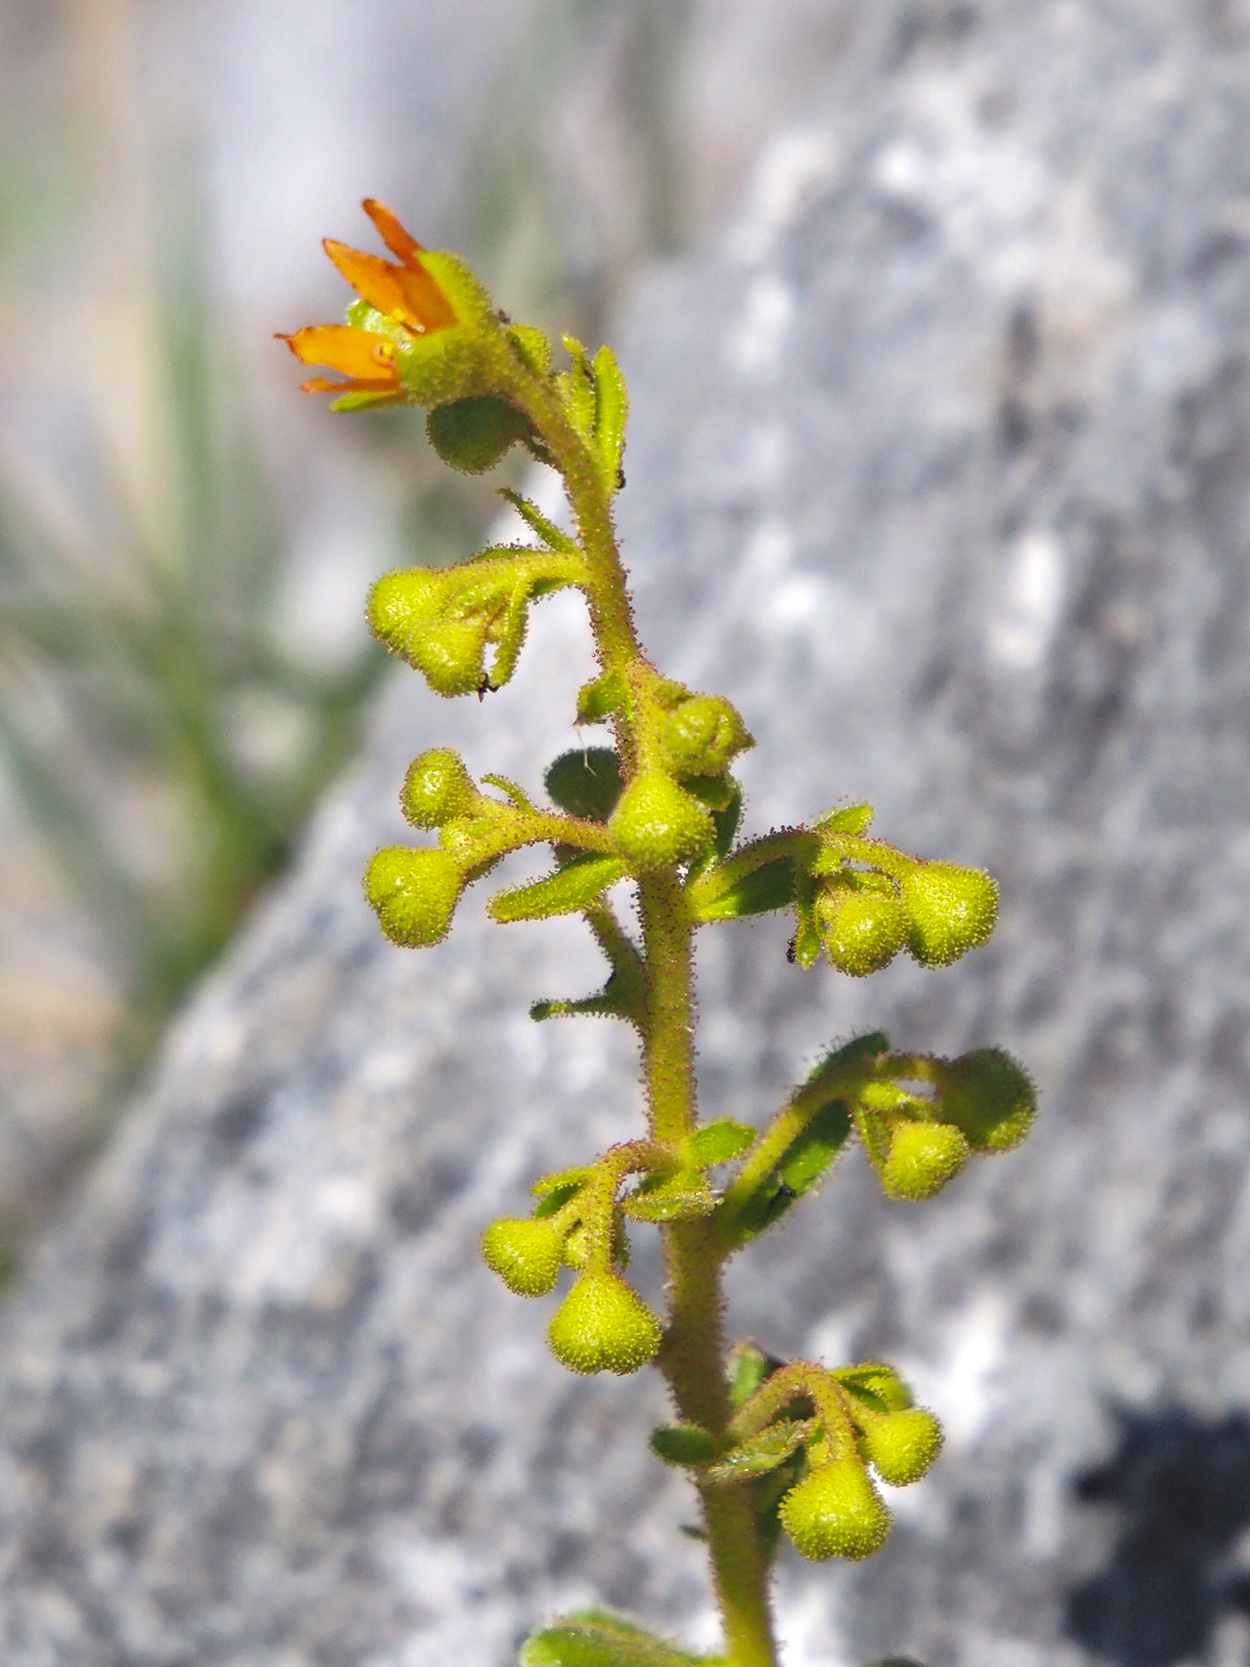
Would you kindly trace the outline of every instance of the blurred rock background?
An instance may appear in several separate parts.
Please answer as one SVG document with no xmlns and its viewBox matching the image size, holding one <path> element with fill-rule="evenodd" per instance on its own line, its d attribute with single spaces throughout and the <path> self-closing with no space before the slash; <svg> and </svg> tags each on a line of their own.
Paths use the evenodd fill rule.
<svg viewBox="0 0 1250 1667">
<path fill-rule="evenodd" d="M 474 1260 L 481 1222 L 518 1204 L 530 1176 L 633 1126 L 629 1047 L 605 1025 L 532 1027 L 527 1001 L 590 986 L 596 960 L 574 927 L 488 931 L 475 900 L 439 951 L 407 956 L 380 943 L 355 879 L 369 848 L 400 833 L 393 795 L 405 759 L 436 740 L 526 780 L 561 746 L 587 646 L 576 608 L 545 607 L 516 685 L 482 706 L 436 703 L 409 677 L 378 690 L 355 622 L 364 581 L 403 551 L 438 560 L 486 523 L 490 500 L 438 485 L 409 425 L 340 421 L 297 401 L 269 330 L 335 314 L 342 293 L 311 232 L 351 236 L 362 189 L 379 190 L 433 241 L 459 240 L 516 310 L 619 339 L 635 398 L 623 515 L 645 636 L 675 674 L 731 692 L 762 746 L 745 761 L 755 826 L 812 814 L 840 794 L 871 797 L 886 836 L 996 870 L 1006 905 L 996 944 L 942 976 L 900 966 L 862 986 L 786 966 L 784 922 L 717 934 L 700 957 L 706 1106 L 753 1117 L 831 1037 L 884 1022 L 902 1045 L 950 1051 L 1001 1040 L 1036 1070 L 1046 1114 L 1021 1154 L 977 1167 L 924 1212 L 884 1205 L 855 1161 L 734 1280 L 735 1323 L 780 1350 L 900 1358 L 951 1432 L 948 1461 L 907 1496 L 890 1549 L 861 1570 L 782 1565 L 780 1612 L 791 1667 L 913 1652 L 936 1667 L 1239 1667 L 1250 1660 L 1250 1321 L 1245 1300 L 1248 725 L 1250 473 L 1250 12 L 1230 0 L 894 0 L 740 4 L 465 8 L 455 21 L 418 7 L 13 10 L 28 185 L 6 256 L 6 718 L 12 803 L 13 965 L 46 969 L 12 1019 L 13 1221 L 38 1219 L 176 1004 L 239 919 L 250 920 L 163 1050 L 154 1083 L 43 1233 L 0 1328 L 0 1639 L 13 1662 L 310 1667 L 505 1660 L 535 1618 L 596 1596 L 713 1637 L 680 1485 L 637 1453 L 661 1402 L 653 1384 L 570 1384 L 544 1354 L 537 1310 L 507 1298 Z M 367 710 L 356 760 L 321 809 L 294 875 L 249 914 Z M 53 756 L 87 814 L 40 790 Z M 131 868 L 96 875 L 103 828 Z"/>
</svg>

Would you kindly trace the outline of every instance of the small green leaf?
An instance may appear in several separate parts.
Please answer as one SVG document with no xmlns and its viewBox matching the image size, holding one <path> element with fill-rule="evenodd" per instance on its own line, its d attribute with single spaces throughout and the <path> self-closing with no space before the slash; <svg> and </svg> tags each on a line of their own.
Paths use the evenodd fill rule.
<svg viewBox="0 0 1250 1667">
<path fill-rule="evenodd" d="M 617 858 L 591 853 L 586 853 L 573 859 L 553 874 L 531 884 L 497 893 L 487 904 L 487 912 L 495 922 L 506 923 L 549 918 L 585 909 L 605 889 L 623 876 L 625 867 Z"/>
<path fill-rule="evenodd" d="M 784 1421 L 770 1426 L 758 1435 L 726 1452 L 707 1472 L 708 1480 L 725 1483 L 747 1480 L 764 1475 L 778 1467 L 808 1439 L 815 1426 L 815 1419 Z"/>
<path fill-rule="evenodd" d="M 715 1207 L 715 1197 L 700 1171 L 691 1169 L 664 1176 L 647 1176 L 636 1191 L 622 1199 L 623 1211 L 634 1220 L 657 1222 L 691 1219 L 710 1215 Z"/>
<path fill-rule="evenodd" d="M 593 445 L 593 432 L 596 410 L 596 397 L 594 377 L 585 348 L 572 335 L 564 334 L 561 339 L 573 362 L 569 370 L 558 374 L 554 379 L 557 388 L 563 398 L 567 415 L 584 438 Z"/>
<path fill-rule="evenodd" d="M 494 786 L 504 793 L 517 809 L 536 815 L 536 809 L 519 784 L 504 776 L 492 773 L 484 775 L 480 778 L 482 783 Z"/>
<path fill-rule="evenodd" d="M 755 1141 L 757 1132 L 754 1127 L 727 1120 L 720 1120 L 709 1124 L 698 1130 L 687 1143 L 687 1160 L 693 1169 L 701 1169 L 731 1160 L 747 1150 Z"/>
<path fill-rule="evenodd" d="M 624 378 L 610 348 L 605 345 L 598 350 L 593 361 L 596 403 L 594 429 L 596 446 L 602 461 L 604 473 L 610 491 L 615 490 L 618 484 L 628 407 L 628 394 Z"/>
<path fill-rule="evenodd" d="M 816 824 L 817 828 L 823 832 L 857 835 L 864 833 L 871 824 L 874 814 L 873 807 L 865 803 L 860 803 L 833 813 Z"/>
<path fill-rule="evenodd" d="M 719 1444 L 709 1432 L 695 1424 L 682 1424 L 657 1427 L 651 1434 L 650 1445 L 654 1453 L 667 1463 L 685 1467 L 700 1466 L 715 1458 L 719 1451 Z"/>
<path fill-rule="evenodd" d="M 779 1173 L 782 1184 L 798 1198 L 811 1189 L 826 1171 L 849 1137 L 852 1122 L 847 1107 L 841 1102 L 834 1102 L 820 1111 L 791 1146 L 780 1166 Z"/>
<path fill-rule="evenodd" d="M 506 488 L 500 491 L 499 495 L 508 501 L 535 534 L 554 552 L 575 556 L 581 553 L 578 546 L 531 502 L 512 489 Z"/>
<path fill-rule="evenodd" d="M 482 395 L 435 406 L 427 415 L 427 433 L 434 448 L 447 463 L 460 471 L 475 474 L 484 472 L 498 463 L 514 443 L 526 438 L 532 432 L 529 420 L 507 400 L 495 395 Z"/>
<path fill-rule="evenodd" d="M 571 751 L 558 757 L 548 769 L 544 778 L 548 794 L 554 803 L 571 815 L 599 822 L 607 822 L 621 794 L 622 782 L 618 757 L 611 748 L 594 747 Z"/>
<path fill-rule="evenodd" d="M 620 1618 L 596 1610 L 572 1614 L 530 1636 L 520 1653 L 520 1667 L 693 1667 L 724 1667 L 724 1658 L 711 1658 L 687 1652 Z"/>
<path fill-rule="evenodd" d="M 577 722 L 587 724 L 601 722 L 616 712 L 628 708 L 629 700 L 629 687 L 621 671 L 612 671 L 581 687 L 577 699 Z"/>
<path fill-rule="evenodd" d="M 707 920 L 734 919 L 781 909 L 793 904 L 795 895 L 795 873 L 792 858 L 780 858 L 753 870 L 712 900 L 697 906 L 698 919 Z"/>
<path fill-rule="evenodd" d="M 871 1032 L 856 1037 L 829 1053 L 809 1075 L 806 1083 L 811 1084 L 828 1075 L 845 1076 L 849 1067 L 862 1062 L 866 1065 L 890 1051 L 890 1039 L 884 1032 Z"/>
</svg>

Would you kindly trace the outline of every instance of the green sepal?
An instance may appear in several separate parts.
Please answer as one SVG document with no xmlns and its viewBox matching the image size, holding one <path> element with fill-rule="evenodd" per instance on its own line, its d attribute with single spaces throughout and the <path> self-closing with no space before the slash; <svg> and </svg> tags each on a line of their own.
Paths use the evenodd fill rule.
<svg viewBox="0 0 1250 1667">
<path fill-rule="evenodd" d="M 619 859 L 594 853 L 586 853 L 573 859 L 555 872 L 533 883 L 498 893 L 487 903 L 487 912 L 495 922 L 506 923 L 549 918 L 583 910 L 608 887 L 624 876 L 625 866 Z"/>
<path fill-rule="evenodd" d="M 558 757 L 546 771 L 544 781 L 549 797 L 557 806 L 571 815 L 601 823 L 607 822 L 620 797 L 623 787 L 618 756 L 611 748 L 595 747 L 571 751 Z"/>
<path fill-rule="evenodd" d="M 503 488 L 499 493 L 516 511 L 529 527 L 553 552 L 574 556 L 581 555 L 578 545 L 565 534 L 531 502 L 510 488 Z"/>
<path fill-rule="evenodd" d="M 711 810 L 723 812 L 730 809 L 736 797 L 740 799 L 740 791 L 733 780 L 723 775 L 698 775 L 682 778 L 683 789 L 698 799 Z"/>
<path fill-rule="evenodd" d="M 581 687 L 577 697 L 577 722 L 589 724 L 601 722 L 618 711 L 628 712 L 630 705 L 630 693 L 627 681 L 619 669 L 607 673 Z"/>
<path fill-rule="evenodd" d="M 727 803 L 712 809 L 713 822 L 716 831 L 713 849 L 714 856 L 718 859 L 724 859 L 730 852 L 740 824 L 743 811 L 743 793 L 740 783 L 731 777 L 723 777 L 732 790 Z"/>
<path fill-rule="evenodd" d="M 609 492 L 616 490 L 619 482 L 628 407 L 628 395 L 626 383 L 611 349 L 605 345 L 597 351 L 592 364 L 595 392 L 594 438 Z"/>
<path fill-rule="evenodd" d="M 807 1086 L 831 1074 L 845 1075 L 850 1067 L 861 1063 L 868 1065 L 890 1051 L 890 1039 L 886 1033 L 878 1031 L 857 1036 L 835 1049 L 822 1060 L 809 1075 L 806 1081 Z"/>
<path fill-rule="evenodd" d="M 795 868 L 792 858 L 785 857 L 764 864 L 748 873 L 706 904 L 696 905 L 697 918 L 705 921 L 733 919 L 775 911 L 790 906 L 795 901 Z"/>
<path fill-rule="evenodd" d="M 753 1145 L 758 1131 L 753 1127 L 726 1119 L 705 1125 L 690 1138 L 686 1146 L 686 1160 L 692 1169 L 701 1169 L 729 1161 L 743 1153 Z"/>
<path fill-rule="evenodd" d="M 796 865 L 795 882 L 796 929 L 791 948 L 792 958 L 801 968 L 808 969 L 815 963 L 821 951 L 822 945 L 819 924 L 815 916 L 816 883 L 810 874 Z"/>
<path fill-rule="evenodd" d="M 593 1166 L 579 1166 L 545 1174 L 533 1183 L 531 1190 L 532 1196 L 543 1197 L 566 1188 L 579 1189 L 593 1174 Z"/>
<path fill-rule="evenodd" d="M 500 774 L 490 773 L 480 777 L 482 784 L 494 786 L 504 793 L 517 809 L 528 814 L 537 814 L 537 809 L 519 784 Z"/>
<path fill-rule="evenodd" d="M 729 1367 L 729 1396 L 732 1409 L 736 1412 L 755 1394 L 765 1381 L 784 1365 L 783 1361 L 767 1353 L 750 1339 L 743 1339 L 734 1346 L 730 1354 Z"/>
<path fill-rule="evenodd" d="M 368 409 L 394 405 L 398 402 L 397 395 L 389 391 L 385 392 L 355 391 L 340 396 L 332 401 L 329 408 L 336 413 L 348 413 Z"/>
<path fill-rule="evenodd" d="M 890 1412 L 908 1409 L 914 1404 L 910 1389 L 895 1369 L 883 1363 L 865 1362 L 855 1366 L 835 1369 L 832 1375 L 849 1393 L 877 1412 Z"/>
<path fill-rule="evenodd" d="M 720 1445 L 714 1436 L 698 1425 L 685 1423 L 658 1427 L 652 1431 L 649 1443 L 653 1452 L 666 1463 L 689 1468 L 701 1466 L 716 1458 L 720 1451 Z"/>
<path fill-rule="evenodd" d="M 722 1455 L 707 1471 L 709 1481 L 724 1483 L 748 1480 L 768 1474 L 790 1457 L 806 1442 L 815 1428 L 815 1419 L 783 1421 L 773 1425 Z"/>
<path fill-rule="evenodd" d="M 667 1175 L 653 1175 L 645 1177 L 635 1192 L 622 1199 L 622 1209 L 632 1219 L 654 1223 L 693 1219 L 710 1215 L 715 1207 L 716 1199 L 700 1170 L 690 1169 Z"/>
<path fill-rule="evenodd" d="M 570 369 L 557 375 L 554 380 L 563 401 L 568 417 L 583 438 L 593 446 L 596 409 L 596 393 L 593 373 L 585 348 L 572 335 L 564 334 L 560 340 L 573 361 Z"/>
<path fill-rule="evenodd" d="M 872 823 L 874 812 L 873 807 L 865 802 L 836 811 L 816 824 L 817 830 L 827 833 L 842 833 L 852 835 L 862 835 Z"/>
<path fill-rule="evenodd" d="M 464 473 L 477 474 L 485 472 L 500 462 L 512 445 L 527 438 L 531 431 L 529 419 L 507 400 L 491 393 L 438 405 L 429 411 L 426 424 L 428 438 L 438 455 L 452 467 Z"/>
<path fill-rule="evenodd" d="M 542 378 L 550 368 L 552 353 L 552 346 L 549 338 L 537 327 L 526 325 L 511 325 L 507 330 L 507 334 L 517 353 L 526 367 Z"/>
<path fill-rule="evenodd" d="M 533 1633 L 522 1647 L 519 1667 L 696 1667 L 725 1667 L 724 1658 L 702 1656 L 683 1650 L 633 1624 L 598 1610 L 571 1614 L 552 1625 Z"/>
</svg>

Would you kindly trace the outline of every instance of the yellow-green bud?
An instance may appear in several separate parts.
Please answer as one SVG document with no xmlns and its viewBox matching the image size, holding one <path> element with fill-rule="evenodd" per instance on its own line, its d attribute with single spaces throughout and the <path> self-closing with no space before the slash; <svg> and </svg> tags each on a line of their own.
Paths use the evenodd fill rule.
<svg viewBox="0 0 1250 1667">
<path fill-rule="evenodd" d="M 430 749 L 418 756 L 409 767 L 401 793 L 400 803 L 404 816 L 413 826 L 423 829 L 440 828 L 453 819 L 470 814 L 477 802 L 478 792 L 461 758 L 452 748 Z"/>
<path fill-rule="evenodd" d="M 994 880 L 985 872 L 942 862 L 922 862 L 898 875 L 904 903 L 912 920 L 907 948 L 916 960 L 926 966 L 945 966 L 988 940 L 996 924 L 998 891 Z"/>
<path fill-rule="evenodd" d="M 682 701 L 667 714 L 663 721 L 661 746 L 666 764 L 679 777 L 721 775 L 738 753 L 753 745 L 739 714 L 730 702 L 720 697 L 698 695 Z"/>
<path fill-rule="evenodd" d="M 479 692 L 484 682 L 484 658 L 488 625 L 486 619 L 442 619 L 411 631 L 401 651 L 404 657 L 423 674 L 432 692 L 447 697 Z"/>
<path fill-rule="evenodd" d="M 906 908 L 892 892 L 875 889 L 858 889 L 841 883 L 821 889 L 816 902 L 816 913 L 825 951 L 831 963 L 841 971 L 855 977 L 866 976 L 888 965 L 906 944 L 910 923 Z"/>
<path fill-rule="evenodd" d="M 549 1344 L 559 1362 L 573 1372 L 587 1375 L 605 1371 L 627 1376 L 641 1368 L 655 1354 L 661 1339 L 661 1326 L 650 1309 L 625 1281 L 609 1273 L 585 1273 L 577 1280 L 552 1318 L 548 1331 Z"/>
<path fill-rule="evenodd" d="M 378 913 L 381 928 L 392 942 L 405 947 L 426 947 L 440 942 L 446 935 L 463 886 L 463 876 L 457 862 L 443 850 L 395 846 L 379 850 L 369 862 L 364 879 L 365 896 Z"/>
<path fill-rule="evenodd" d="M 430 569 L 395 570 L 382 576 L 372 587 L 367 604 L 367 619 L 372 634 L 395 652 L 405 655 L 408 636 L 414 628 L 430 622 L 438 617 L 444 597 L 445 579 L 441 571 Z"/>
<path fill-rule="evenodd" d="M 880 1549 L 890 1532 L 891 1516 L 857 1457 L 847 1455 L 816 1468 L 784 1496 L 779 1511 L 782 1527 L 799 1552 L 809 1560 L 820 1561 L 836 1556 L 860 1561 Z"/>
<path fill-rule="evenodd" d="M 862 1445 L 864 1453 L 884 1481 L 894 1486 L 906 1486 L 917 1481 L 928 1471 L 941 1449 L 943 1437 L 940 1424 L 932 1413 L 922 1408 L 911 1408 L 884 1414 L 869 1414 L 863 1418 Z M 857 1407 L 857 1422 L 861 1416 Z"/>
<path fill-rule="evenodd" d="M 968 1144 L 960 1130 L 948 1124 L 906 1121 L 898 1123 L 892 1133 L 889 1151 L 882 1174 L 882 1186 L 887 1196 L 901 1200 L 922 1200 L 934 1196 L 962 1167 L 969 1155 Z"/>
<path fill-rule="evenodd" d="M 561 1266 L 564 1232 L 547 1219 L 509 1218 L 494 1222 L 484 1232 L 481 1245 L 483 1257 L 487 1264 L 515 1294 L 532 1297 L 543 1296 L 554 1287 Z"/>
<path fill-rule="evenodd" d="M 619 850 L 634 869 L 648 870 L 694 859 L 706 849 L 714 837 L 714 826 L 709 811 L 660 769 L 642 771 L 625 789 L 607 825 Z"/>
</svg>

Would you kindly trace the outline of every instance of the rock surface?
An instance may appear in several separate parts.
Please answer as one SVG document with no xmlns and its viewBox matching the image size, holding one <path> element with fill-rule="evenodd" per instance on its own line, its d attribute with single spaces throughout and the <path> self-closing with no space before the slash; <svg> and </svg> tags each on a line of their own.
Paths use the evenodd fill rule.
<svg viewBox="0 0 1250 1667">
<path fill-rule="evenodd" d="M 704 1108 L 757 1118 L 825 1041 L 883 1023 L 900 1045 L 948 1052 L 999 1040 L 1031 1064 L 1045 1111 L 1026 1149 L 975 1168 L 927 1207 L 883 1204 L 857 1159 L 733 1275 L 733 1322 L 777 1350 L 897 1358 L 948 1425 L 949 1452 L 930 1481 L 899 1498 L 899 1528 L 884 1554 L 858 1569 L 783 1564 L 779 1609 L 791 1667 L 910 1652 L 938 1667 L 1244 1662 L 1250 1652 L 1242 1539 L 1250 1521 L 1250 1184 L 1245 1153 L 1250 672 L 1245 543 L 1250 530 L 1250 10 L 1229 0 L 1005 0 L 981 5 L 884 2 L 848 11 L 843 61 L 819 108 L 765 153 L 753 202 L 725 249 L 652 280 L 622 337 L 635 395 L 623 521 L 644 635 L 666 670 L 734 697 L 760 744 L 745 762 L 755 828 L 811 815 L 842 796 L 873 800 L 881 833 L 910 848 L 992 867 L 1005 891 L 995 943 L 942 975 L 899 967 L 863 984 L 786 965 L 784 923 L 721 930 L 702 947 Z M 571 737 L 566 718 L 587 664 L 585 626 L 559 599 L 545 606 L 516 684 L 483 707 L 438 704 L 409 676 L 392 685 L 366 759 L 323 812 L 301 868 L 185 1018 L 152 1091 L 5 1313 L 0 1401 L 0 1641 L 14 1667 L 430 1667 L 505 1662 L 525 1628 L 562 1605 L 600 1598 L 713 1640 L 681 1485 L 638 1450 L 662 1403 L 654 1382 L 571 1382 L 543 1352 L 541 1307 L 512 1300 L 475 1260 L 481 1224 L 520 1203 L 531 1177 L 633 1129 L 638 1109 L 627 1039 L 598 1022 L 533 1027 L 527 1002 L 592 986 L 597 959 L 574 926 L 488 928 L 474 900 L 444 947 L 407 955 L 380 942 L 356 881 L 369 849 L 401 834 L 394 797 L 406 758 L 435 741 L 530 782 Z"/>
</svg>

